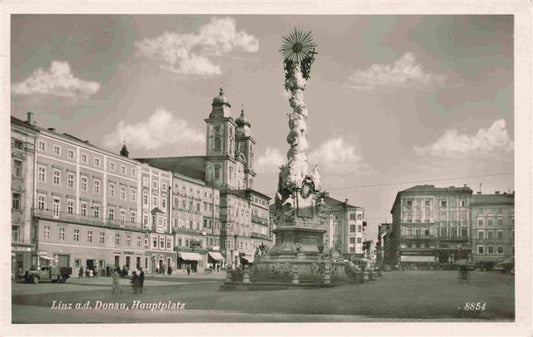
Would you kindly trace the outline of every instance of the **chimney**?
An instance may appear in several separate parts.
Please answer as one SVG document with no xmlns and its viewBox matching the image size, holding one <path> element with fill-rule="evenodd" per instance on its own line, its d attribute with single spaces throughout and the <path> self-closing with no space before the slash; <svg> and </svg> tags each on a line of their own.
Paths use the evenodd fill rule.
<svg viewBox="0 0 533 337">
<path fill-rule="evenodd" d="M 495 191 L 495 194 L 498 195 L 500 194 L 500 191 Z"/>
<path fill-rule="evenodd" d="M 27 123 L 34 126 L 35 122 L 33 119 L 33 112 L 27 112 Z"/>
</svg>

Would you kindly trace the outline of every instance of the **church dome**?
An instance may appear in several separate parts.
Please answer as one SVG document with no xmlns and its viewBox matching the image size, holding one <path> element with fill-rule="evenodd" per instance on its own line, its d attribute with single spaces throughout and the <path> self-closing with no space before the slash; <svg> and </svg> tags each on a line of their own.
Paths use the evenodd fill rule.
<svg viewBox="0 0 533 337">
<path fill-rule="evenodd" d="M 244 125 L 251 126 L 251 125 L 248 119 L 245 115 L 244 113 L 244 109 L 241 109 L 241 114 L 235 121 L 238 126 Z"/>
<path fill-rule="evenodd" d="M 224 97 L 224 92 L 222 88 L 220 88 L 219 95 L 214 98 L 212 104 L 213 105 L 219 105 L 226 104 L 229 106 L 231 106 L 229 100 L 225 95 Z"/>
</svg>

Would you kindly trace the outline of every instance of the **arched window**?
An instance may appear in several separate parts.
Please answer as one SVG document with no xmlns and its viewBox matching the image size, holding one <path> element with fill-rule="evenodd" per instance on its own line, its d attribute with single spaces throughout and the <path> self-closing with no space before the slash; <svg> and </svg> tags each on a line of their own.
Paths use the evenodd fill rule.
<svg viewBox="0 0 533 337">
<path fill-rule="evenodd" d="M 149 192 L 145 191 L 143 193 L 143 203 L 144 205 L 148 205 L 148 193 Z"/>
<path fill-rule="evenodd" d="M 221 138 L 217 136 L 217 137 L 214 138 L 214 152 L 220 152 L 221 150 Z"/>
</svg>

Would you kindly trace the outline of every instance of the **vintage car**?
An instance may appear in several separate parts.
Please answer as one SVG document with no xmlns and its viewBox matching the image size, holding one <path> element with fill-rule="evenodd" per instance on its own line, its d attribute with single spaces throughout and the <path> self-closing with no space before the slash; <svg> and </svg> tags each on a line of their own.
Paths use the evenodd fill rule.
<svg viewBox="0 0 533 337">
<path fill-rule="evenodd" d="M 45 266 L 43 267 L 39 267 L 33 268 L 27 271 L 25 275 L 25 281 L 30 283 L 37 284 L 43 281 L 58 282 L 63 283 L 69 278 L 72 273 L 72 268 L 68 267 Z"/>
<path fill-rule="evenodd" d="M 494 270 L 499 271 L 502 273 L 510 272 L 510 271 L 514 269 L 514 259 L 513 257 L 505 260 L 496 264 L 493 269 Z"/>
</svg>

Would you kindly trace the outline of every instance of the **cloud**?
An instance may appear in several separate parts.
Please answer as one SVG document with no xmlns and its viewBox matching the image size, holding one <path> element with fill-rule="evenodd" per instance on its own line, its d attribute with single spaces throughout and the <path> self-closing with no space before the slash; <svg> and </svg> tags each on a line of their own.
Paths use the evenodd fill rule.
<svg viewBox="0 0 533 337">
<path fill-rule="evenodd" d="M 324 142 L 315 150 L 308 155 L 310 162 L 318 163 L 321 172 L 327 172 L 327 174 L 337 174 L 360 173 L 367 165 L 364 163 L 361 155 L 357 154 L 354 146 L 348 143 L 341 137 L 337 137 Z"/>
<path fill-rule="evenodd" d="M 358 155 L 354 146 L 346 142 L 342 137 L 338 137 L 325 141 L 315 150 L 308 154 L 308 159 L 311 164 L 318 164 L 320 173 L 327 175 L 332 175 L 356 173 L 360 173 L 368 167 L 363 161 L 362 156 Z M 278 167 L 287 162 L 286 156 L 279 149 L 268 147 L 262 155 L 257 160 L 257 167 L 259 172 L 278 172 Z"/>
<path fill-rule="evenodd" d="M 388 86 L 397 87 L 408 87 L 415 86 L 419 87 L 436 86 L 440 86 L 444 84 L 445 80 L 445 75 L 433 74 L 425 72 L 421 64 L 417 63 L 415 56 L 411 53 L 407 52 L 399 59 L 392 64 L 373 64 L 368 69 L 357 71 L 349 78 L 347 86 L 354 89 L 362 90 Z"/>
<path fill-rule="evenodd" d="M 460 134 L 456 129 L 446 131 L 435 143 L 421 147 L 415 146 L 415 152 L 420 155 L 435 157 L 450 157 L 465 156 L 486 157 L 503 153 L 512 153 L 514 145 L 507 131 L 505 120 L 499 119 L 494 122 L 488 129 L 479 129 L 475 135 Z"/>
<path fill-rule="evenodd" d="M 76 78 L 72 73 L 69 63 L 64 61 L 53 61 L 48 70 L 38 69 L 31 75 L 23 81 L 12 85 L 12 93 L 19 96 L 38 95 L 45 95 L 69 98 L 86 98 L 96 93 L 100 89 L 100 84 L 96 82 L 86 81 Z"/>
<path fill-rule="evenodd" d="M 264 153 L 257 158 L 256 165 L 258 172 L 277 172 L 278 168 L 286 162 L 286 156 L 283 155 L 279 149 L 275 148 L 267 147 Z"/>
<path fill-rule="evenodd" d="M 152 39 L 145 39 L 137 41 L 135 45 L 138 55 L 159 63 L 161 68 L 182 75 L 217 75 L 222 73 L 220 66 L 213 63 L 211 56 L 223 56 L 235 50 L 239 50 L 247 52 L 257 52 L 259 48 L 259 41 L 253 36 L 248 34 L 243 30 L 237 31 L 235 19 L 229 18 L 213 18 L 210 22 L 200 27 L 196 34 L 182 34 L 171 32 L 166 32 L 159 36 Z"/>
<path fill-rule="evenodd" d="M 104 137 L 104 142 L 107 147 L 115 147 L 121 145 L 125 138 L 128 144 L 139 149 L 150 150 L 158 148 L 167 145 L 188 145 L 201 144 L 205 142 L 204 134 L 188 125 L 187 121 L 177 118 L 170 112 L 162 108 L 158 108 L 147 120 L 134 124 L 129 125 L 123 120 L 120 121 L 115 131 L 109 134 Z"/>
</svg>

